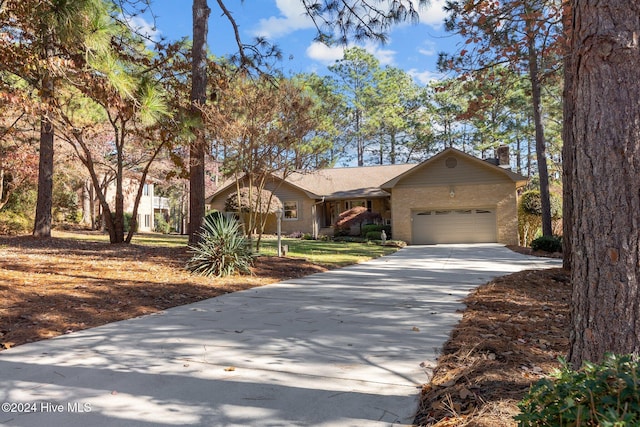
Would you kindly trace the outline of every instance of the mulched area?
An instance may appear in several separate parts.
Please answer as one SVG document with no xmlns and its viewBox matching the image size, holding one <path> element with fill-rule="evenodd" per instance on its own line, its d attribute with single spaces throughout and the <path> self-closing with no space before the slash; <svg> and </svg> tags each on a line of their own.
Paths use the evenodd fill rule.
<svg viewBox="0 0 640 427">
<path fill-rule="evenodd" d="M 324 271 L 324 268 L 301 259 L 269 257 L 258 257 L 251 276 L 235 276 L 224 278 L 207 278 L 191 275 L 182 268 L 189 256 L 185 248 L 158 248 L 136 245 L 118 245 L 60 238 L 36 239 L 29 236 L 11 237 L 0 236 L 0 350 L 18 345 L 112 322 L 131 318 L 245 289 Z"/>
<path fill-rule="evenodd" d="M 557 358 L 566 356 L 569 346 L 569 305 L 571 294 L 569 272 L 559 268 L 545 270 L 529 270 L 498 278 L 476 289 L 465 300 L 466 307 L 461 321 L 446 343 L 434 369 L 430 383 L 423 386 L 420 407 L 414 423 L 423 426 L 477 426 L 496 427 L 517 425 L 512 417 L 519 413 L 517 403 L 529 389 L 530 385 L 560 366 Z"/>
</svg>

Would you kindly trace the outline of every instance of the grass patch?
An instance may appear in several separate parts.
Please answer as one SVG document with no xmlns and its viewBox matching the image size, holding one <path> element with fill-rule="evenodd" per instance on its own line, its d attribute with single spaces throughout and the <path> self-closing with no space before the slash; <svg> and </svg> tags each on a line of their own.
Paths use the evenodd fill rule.
<svg viewBox="0 0 640 427">
<path fill-rule="evenodd" d="M 399 249 L 392 247 L 384 247 L 379 245 L 368 243 L 344 242 L 322 241 L 291 239 L 283 238 L 281 244 L 289 246 L 288 257 L 299 258 L 303 258 L 311 262 L 330 268 L 336 268 L 361 262 L 396 252 Z M 273 256 L 277 255 L 277 239 L 268 238 L 261 241 L 260 255 L 266 255 Z"/>
<path fill-rule="evenodd" d="M 396 252 L 398 248 L 371 243 L 322 241 L 282 238 L 282 245 L 289 245 L 288 257 L 305 259 L 310 262 L 329 268 L 337 268 L 358 263 Z M 187 246 L 188 236 L 184 235 L 142 233 L 136 233 L 132 240 L 132 244 L 151 247 L 183 248 Z M 85 232 L 54 230 L 52 234 L 57 238 L 109 243 L 109 238 L 108 234 L 90 230 Z M 260 255 L 277 256 L 277 239 L 269 237 L 261 239 Z"/>
</svg>

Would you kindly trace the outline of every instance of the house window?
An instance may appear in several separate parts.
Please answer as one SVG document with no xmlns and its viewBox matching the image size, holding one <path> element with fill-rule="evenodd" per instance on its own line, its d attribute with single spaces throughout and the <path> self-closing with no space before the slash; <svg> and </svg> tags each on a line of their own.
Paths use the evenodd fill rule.
<svg viewBox="0 0 640 427">
<path fill-rule="evenodd" d="M 151 224 L 151 216 L 149 214 L 145 214 L 144 217 L 144 227 L 146 228 L 150 228 Z"/>
<path fill-rule="evenodd" d="M 372 205 L 371 200 L 346 200 L 348 201 L 344 202 L 345 210 L 353 209 L 357 206 L 361 206 L 367 208 L 368 211 L 371 212 L 371 207 Z"/>
<path fill-rule="evenodd" d="M 372 207 L 372 201 L 370 200 L 349 200 L 345 202 L 345 210 L 348 210 L 359 206 L 366 207 L 368 211 L 371 211 Z"/>
<path fill-rule="evenodd" d="M 283 216 L 285 220 L 297 220 L 298 218 L 298 202 L 296 201 L 286 201 L 283 203 L 284 211 L 284 216 Z"/>
<path fill-rule="evenodd" d="M 150 195 L 149 184 L 144 184 L 143 189 L 143 196 L 148 196 Z"/>
</svg>

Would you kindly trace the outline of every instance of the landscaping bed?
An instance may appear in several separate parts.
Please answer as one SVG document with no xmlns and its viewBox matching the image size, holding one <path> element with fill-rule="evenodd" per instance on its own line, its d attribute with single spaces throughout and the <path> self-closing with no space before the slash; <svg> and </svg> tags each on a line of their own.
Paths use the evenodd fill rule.
<svg viewBox="0 0 640 427">
<path fill-rule="evenodd" d="M 476 289 L 465 300 L 466 307 L 463 317 L 444 346 L 433 372 L 431 382 L 423 387 L 419 411 L 415 420 L 417 425 L 442 427 L 455 426 L 477 426 L 496 427 L 517 425 L 512 417 L 519 413 L 517 404 L 528 390 L 531 384 L 560 366 L 558 357 L 566 357 L 569 347 L 569 305 L 571 290 L 568 271 L 556 268 L 547 270 L 528 270 L 498 278 Z"/>
<path fill-rule="evenodd" d="M 266 256 L 257 258 L 251 276 L 232 276 L 224 278 L 206 278 L 189 274 L 183 268 L 189 256 L 186 247 L 158 247 L 138 245 L 112 245 L 108 243 L 67 238 L 36 239 L 29 236 L 13 237 L 0 237 L 0 349 L 7 348 L 121 320 L 127 319 L 249 288 L 307 275 L 327 269 L 302 259 Z"/>
</svg>

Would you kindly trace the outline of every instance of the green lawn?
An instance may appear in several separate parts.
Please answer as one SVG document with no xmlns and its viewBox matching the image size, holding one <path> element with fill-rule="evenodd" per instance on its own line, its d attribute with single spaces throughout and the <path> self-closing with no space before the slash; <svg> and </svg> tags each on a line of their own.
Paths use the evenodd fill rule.
<svg viewBox="0 0 640 427">
<path fill-rule="evenodd" d="M 399 249 L 386 246 L 385 247 L 371 243 L 338 242 L 291 239 L 283 238 L 282 245 L 289 245 L 289 251 L 286 256 L 300 258 L 304 258 L 314 263 L 333 268 L 354 264 L 393 253 Z M 260 253 L 264 255 L 277 255 L 277 239 L 263 239 L 261 243 Z"/>
<path fill-rule="evenodd" d="M 287 256 L 297 258 L 304 258 L 312 262 L 330 268 L 335 268 L 358 263 L 396 252 L 397 248 L 387 246 L 383 247 L 372 243 L 362 243 L 304 240 L 283 238 L 281 244 L 290 246 Z M 184 235 L 165 235 L 148 233 L 150 234 L 135 234 L 131 243 L 145 246 L 182 247 L 187 245 L 188 237 Z M 59 238 L 102 242 L 109 243 L 109 234 L 94 232 L 78 232 L 54 230 L 53 236 Z M 262 238 L 260 254 L 273 256 L 277 255 L 277 240 L 273 238 Z"/>
</svg>

